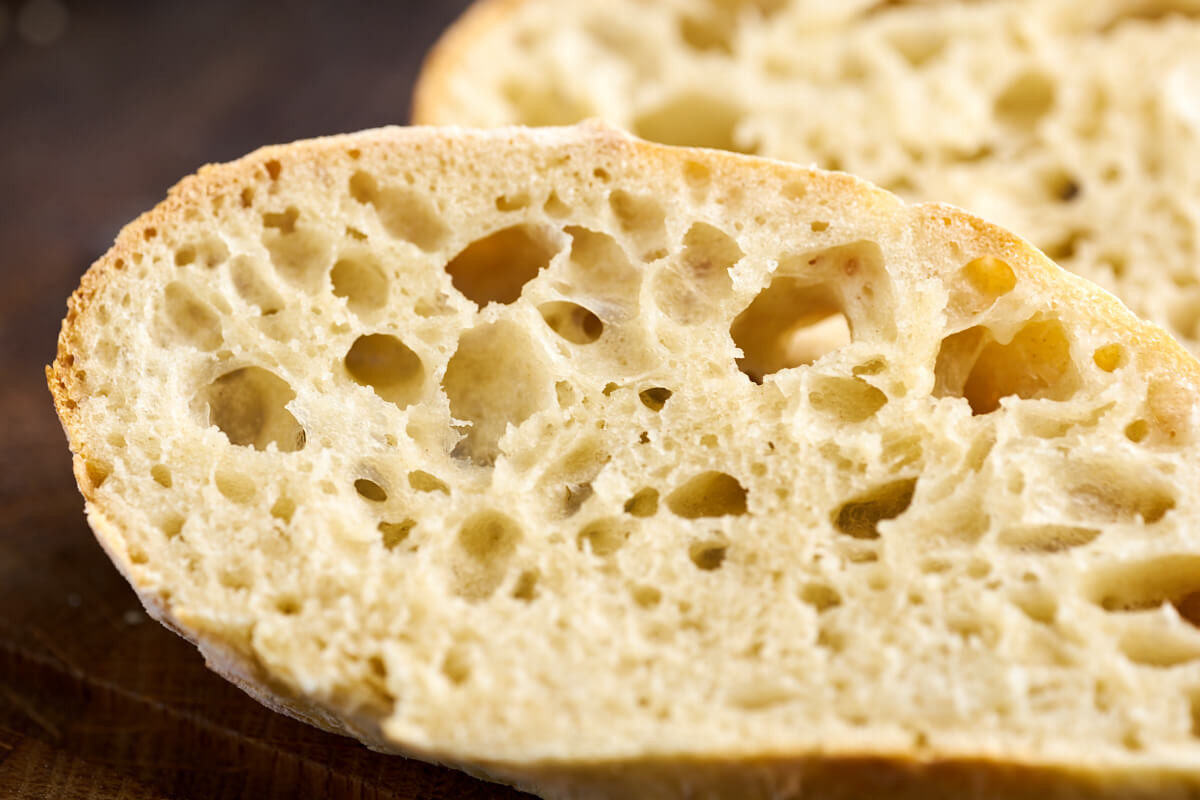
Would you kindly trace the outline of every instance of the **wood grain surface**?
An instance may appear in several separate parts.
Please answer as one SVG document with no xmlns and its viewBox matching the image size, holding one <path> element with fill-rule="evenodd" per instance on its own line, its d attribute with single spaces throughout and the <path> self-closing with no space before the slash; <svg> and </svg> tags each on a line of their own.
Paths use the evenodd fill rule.
<svg viewBox="0 0 1200 800">
<path fill-rule="evenodd" d="M 89 264 L 107 248 L 121 225 L 160 200 L 170 185 L 206 162 L 232 159 L 262 144 L 406 121 L 411 87 L 423 54 L 466 0 L 350 2 L 73 2 L 69 0 L 0 0 L 0 664 L 0 798 L 362 798 L 514 798 L 523 796 L 438 767 L 380 754 L 274 714 L 207 670 L 195 649 L 146 617 L 134 595 L 97 546 L 85 522 L 63 435 L 51 406 L 41 369 L 51 358 L 66 299 Z"/>
</svg>

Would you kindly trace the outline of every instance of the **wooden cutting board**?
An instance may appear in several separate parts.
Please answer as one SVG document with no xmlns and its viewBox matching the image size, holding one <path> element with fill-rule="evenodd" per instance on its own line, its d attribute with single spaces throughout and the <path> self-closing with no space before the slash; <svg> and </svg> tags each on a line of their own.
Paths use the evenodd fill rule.
<svg viewBox="0 0 1200 800">
<path fill-rule="evenodd" d="M 438 767 L 370 752 L 353 741 L 329 735 L 268 711 L 206 669 L 194 648 L 146 617 L 131 590 L 107 560 L 85 524 L 64 438 L 52 408 L 41 370 L 50 359 L 67 297 L 90 262 L 105 250 L 121 225 L 162 198 L 170 184 L 205 162 L 233 158 L 261 144 L 406 121 L 410 89 L 421 57 L 441 29 L 460 12 L 466 0 L 386 3 L 244 2 L 85 4 L 59 0 L 0 1 L 0 724 L 0 798 L 173 798 L 513 798 L 523 796 Z"/>
</svg>

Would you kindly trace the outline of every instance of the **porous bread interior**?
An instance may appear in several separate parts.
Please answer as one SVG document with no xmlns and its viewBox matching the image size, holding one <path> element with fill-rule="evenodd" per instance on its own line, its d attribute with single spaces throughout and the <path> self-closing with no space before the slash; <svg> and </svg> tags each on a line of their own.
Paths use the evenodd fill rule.
<svg viewBox="0 0 1200 800">
<path fill-rule="evenodd" d="M 188 634 L 255 664 L 278 690 L 380 725 L 392 746 L 448 759 L 505 765 L 800 754 L 997 758 L 1033 764 L 1200 770 L 1200 631 L 1195 389 L 1199 367 L 1167 337 L 1005 233 L 944 206 L 911 206 L 850 177 L 705 151 L 670 150 L 586 128 L 542 131 L 386 130 L 268 149 L 183 182 L 163 205 L 127 227 L 75 296 L 50 376 L 99 537 L 142 595 Z"/>
<path fill-rule="evenodd" d="M 1140 316 L 1164 326 L 1194 352 L 1200 352 L 1200 103 L 1200 3 L 1195 0 L 1021 0 L 908 2 L 795 0 L 487 0 L 433 55 L 417 95 L 416 122 L 474 124 L 564 124 L 595 115 L 646 138 L 678 145 L 717 147 L 849 171 L 911 199 L 950 202 L 1019 233 L 1065 267 L 1113 291 Z"/>
</svg>

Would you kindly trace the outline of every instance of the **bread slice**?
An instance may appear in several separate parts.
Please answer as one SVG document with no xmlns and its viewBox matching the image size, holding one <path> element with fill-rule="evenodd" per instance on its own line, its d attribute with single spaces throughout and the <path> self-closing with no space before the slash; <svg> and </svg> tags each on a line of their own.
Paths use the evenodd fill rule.
<svg viewBox="0 0 1200 800">
<path fill-rule="evenodd" d="M 73 296 L 48 381 L 69 438 L 91 526 L 154 616 L 198 645 L 212 667 L 270 706 L 380 748 L 462 766 L 555 797 L 998 797 L 1036 789 L 1048 796 L 1186 797 L 1200 790 L 1198 364 L 1168 336 L 1005 231 L 944 205 L 910 205 L 854 177 L 728 153 L 660 147 L 590 124 L 566 129 L 386 129 L 268 148 L 182 181 L 163 203 L 126 227 Z"/>
<path fill-rule="evenodd" d="M 679 145 L 718 147 L 854 172 L 911 200 L 938 200 L 958 205 L 1025 236 L 1064 266 L 1114 292 L 1142 316 L 1167 328 L 1194 352 L 1200 353 L 1200 38 L 1200 3 L 1196 0 L 993 0 L 989 2 L 758 0 L 483 0 L 456 25 L 431 55 L 416 93 L 415 122 L 481 125 L 561 124 L 597 115 L 648 139 Z"/>
</svg>

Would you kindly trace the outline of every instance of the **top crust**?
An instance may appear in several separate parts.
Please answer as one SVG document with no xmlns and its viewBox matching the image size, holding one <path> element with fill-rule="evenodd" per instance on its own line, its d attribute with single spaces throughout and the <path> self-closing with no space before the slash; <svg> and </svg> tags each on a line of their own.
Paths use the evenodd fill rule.
<svg viewBox="0 0 1200 800">
<path fill-rule="evenodd" d="M 1107 293 L 1063 271 L 1019 238 L 946 205 L 909 205 L 857 178 L 720 152 L 665 148 L 592 124 L 555 130 L 384 129 L 271 147 L 181 181 L 163 203 L 126 227 L 73 294 L 48 378 L 96 536 L 155 617 L 200 646 L 210 665 L 269 706 L 381 748 L 454 764 L 555 797 L 682 796 L 847 796 L 888 783 L 902 796 L 951 796 L 969 786 L 998 798 L 1035 783 L 1055 797 L 1196 791 L 1200 751 L 1180 710 L 1200 658 L 1189 610 L 1198 499 L 1192 452 L 1200 366 L 1164 332 L 1135 318 Z M 1007 710 L 981 731 L 972 707 L 1024 675 L 1050 675 L 1059 707 Z M 1114 682 L 1101 710 L 1076 707 L 1071 682 Z M 1046 741 L 1047 724 L 1091 740 Z M 945 685 L 904 684 L 926 672 Z M 945 690 L 970 694 L 957 711 Z"/>
</svg>

